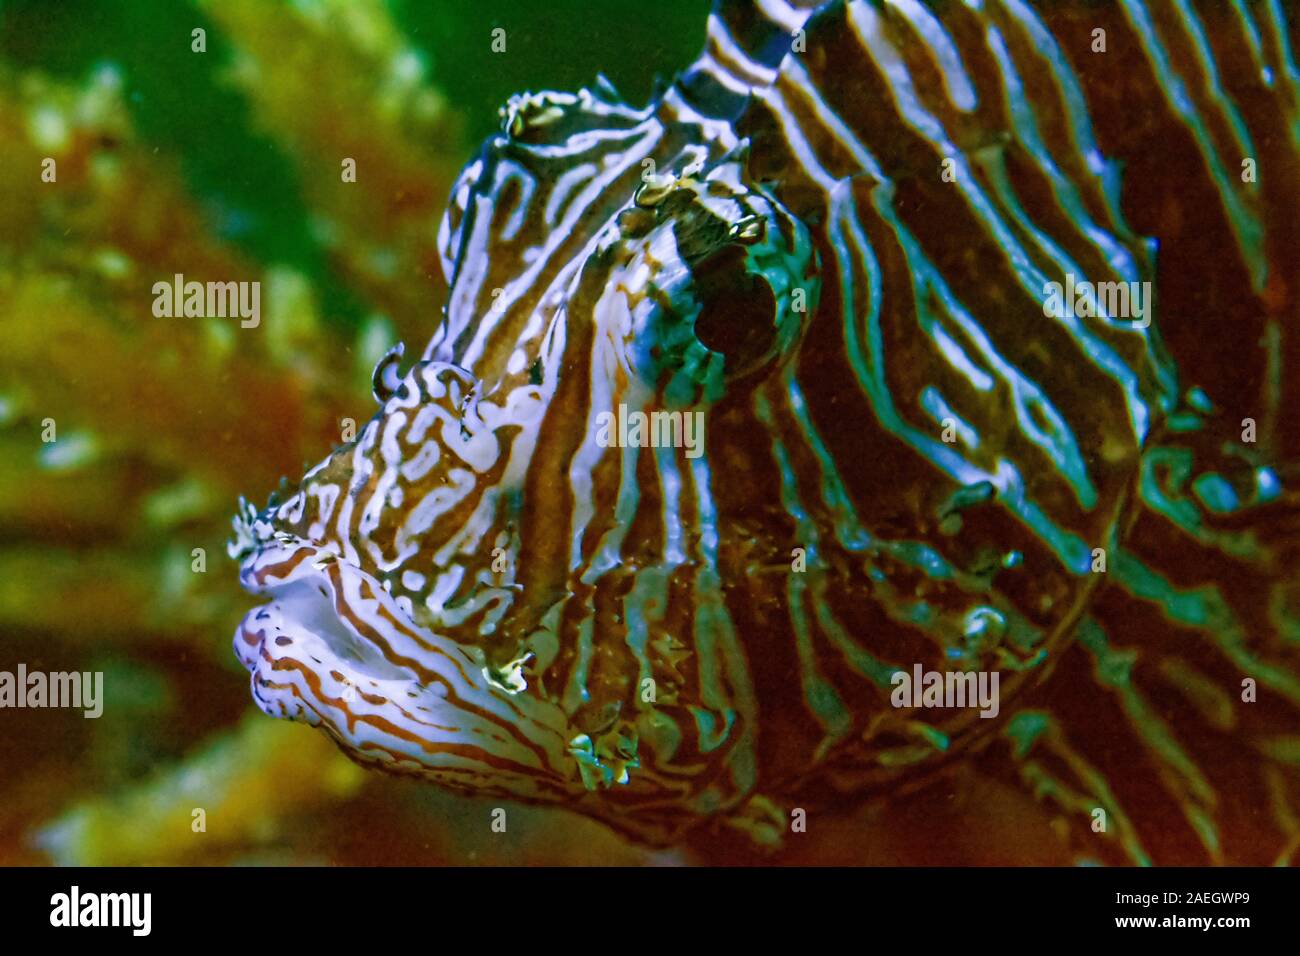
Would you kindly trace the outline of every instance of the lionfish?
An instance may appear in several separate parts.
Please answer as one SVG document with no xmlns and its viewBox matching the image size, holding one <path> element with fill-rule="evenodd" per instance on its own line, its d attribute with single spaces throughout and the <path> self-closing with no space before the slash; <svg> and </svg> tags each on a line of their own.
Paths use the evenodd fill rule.
<svg viewBox="0 0 1300 956">
<path fill-rule="evenodd" d="M 360 432 L 260 513 L 243 504 L 232 546 L 245 588 L 269 601 L 246 616 L 233 641 L 261 710 L 323 728 L 354 760 L 466 792 L 572 808 L 649 845 L 669 846 L 722 822 L 760 841 L 778 839 L 795 817 L 913 791 L 964 763 L 1050 805 L 1074 860 L 1105 863 L 1289 863 L 1300 843 L 1300 588 L 1295 570 L 1300 439 L 1296 308 L 1300 206 L 1299 18 L 1278 0 L 1058 3 L 1041 0 L 719 0 L 709 17 L 704 55 L 638 110 L 602 79 L 588 90 L 518 95 L 456 185 L 437 238 L 450 293 L 421 358 L 403 372 L 400 346 L 374 370 L 379 411 Z M 998 675 L 998 717 L 945 697 L 898 699 L 899 675 L 916 672 L 961 689 L 971 675 Z M 703 428 L 695 454 L 681 438 L 692 422 Z"/>
</svg>

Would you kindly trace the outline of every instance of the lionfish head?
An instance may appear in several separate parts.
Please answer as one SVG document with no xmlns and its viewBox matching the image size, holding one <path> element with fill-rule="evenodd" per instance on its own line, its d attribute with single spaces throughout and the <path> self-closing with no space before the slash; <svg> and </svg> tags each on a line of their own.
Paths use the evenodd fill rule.
<svg viewBox="0 0 1300 956">
<path fill-rule="evenodd" d="M 683 564 L 674 535 L 658 534 L 654 545 L 623 540 L 608 527 L 624 520 L 610 473 L 631 452 L 599 427 L 634 413 L 671 413 L 673 427 L 743 393 L 790 361 L 818 299 L 817 257 L 806 227 L 746 173 L 747 149 L 721 124 L 674 115 L 662 100 L 640 111 L 621 105 L 604 85 L 595 92 L 517 96 L 503 111 L 503 126 L 462 173 L 438 235 L 450 288 L 444 318 L 420 360 L 402 374 L 399 346 L 375 370 L 374 389 L 382 407 L 354 439 L 306 474 L 293 494 L 259 512 L 244 505 L 231 546 L 244 586 L 267 602 L 247 615 L 236 634 L 235 652 L 251 673 L 252 696 L 266 713 L 323 727 L 354 759 L 463 790 L 570 804 L 636 830 L 635 813 L 601 809 L 606 802 L 646 802 L 683 788 L 643 765 L 645 736 L 661 735 L 658 752 L 671 754 L 672 721 L 632 713 L 651 671 L 644 655 L 675 661 L 683 646 L 664 636 L 640 657 L 591 654 L 602 628 L 625 624 L 593 595 L 600 577 Z M 700 814 L 722 802 L 696 781 Z M 687 448 L 654 450 L 690 468 Z M 660 702 L 691 709 L 663 686 Z M 661 838 L 672 825 L 658 821 L 645 826 Z"/>
</svg>

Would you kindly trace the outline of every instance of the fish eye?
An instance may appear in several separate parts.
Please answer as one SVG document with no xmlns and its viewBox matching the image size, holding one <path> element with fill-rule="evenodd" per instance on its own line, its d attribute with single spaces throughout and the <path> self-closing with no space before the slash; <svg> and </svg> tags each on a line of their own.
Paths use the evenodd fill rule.
<svg viewBox="0 0 1300 956">
<path fill-rule="evenodd" d="M 627 321 L 621 321 L 628 363 L 643 381 L 661 388 L 671 401 L 715 400 L 738 382 L 769 370 L 794 349 L 818 297 L 817 256 L 806 226 L 763 191 L 746 183 L 737 163 L 722 164 L 704 177 L 663 178 L 639 189 L 617 221 L 624 252 L 608 286 L 627 297 Z"/>
<path fill-rule="evenodd" d="M 725 357 L 725 375 L 732 380 L 753 371 L 773 352 L 778 340 L 777 300 L 771 288 L 763 278 L 747 271 L 743 247 L 727 246 L 698 263 L 694 269 L 695 295 L 701 306 L 694 322 L 695 336 L 704 347 Z"/>
</svg>

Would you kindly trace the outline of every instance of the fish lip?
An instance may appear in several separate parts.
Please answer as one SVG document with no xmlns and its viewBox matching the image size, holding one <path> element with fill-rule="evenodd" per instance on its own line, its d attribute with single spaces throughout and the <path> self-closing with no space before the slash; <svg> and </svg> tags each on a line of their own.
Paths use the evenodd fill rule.
<svg viewBox="0 0 1300 956">
<path fill-rule="evenodd" d="M 391 599 L 376 580 L 358 565 L 313 542 L 280 533 L 243 557 L 240 568 L 240 582 L 249 593 L 270 599 L 248 611 L 237 628 L 233 643 L 236 658 L 248 669 L 254 701 L 268 715 L 319 724 L 323 715 L 298 692 L 286 692 L 295 669 L 312 687 L 314 698 L 322 693 L 346 701 L 352 694 L 374 692 L 389 698 L 417 694 L 423 689 L 415 670 L 390 659 L 391 653 L 349 620 L 340 605 L 350 602 L 349 592 L 369 591 L 399 627 L 417 635 L 423 632 Z"/>
<path fill-rule="evenodd" d="M 526 799 L 577 798 L 586 792 L 567 745 L 572 738 L 565 715 L 557 705 L 499 689 L 489 681 L 481 659 L 451 638 L 417 624 L 372 574 L 319 544 L 279 533 L 242 558 L 240 576 L 246 590 L 271 599 L 248 612 L 234 634 L 234 651 L 250 673 L 250 689 L 257 707 L 270 716 L 303 722 L 326 731 L 351 759 L 392 772 L 419 776 L 459 788 L 466 788 L 466 767 L 510 781 Z M 476 749 L 489 755 L 476 763 Z"/>
<path fill-rule="evenodd" d="M 275 595 L 294 582 L 303 580 L 313 572 L 323 572 L 328 565 L 335 562 L 352 570 L 360 572 L 360 567 L 340 556 L 335 551 L 306 539 L 280 532 L 241 554 L 239 575 L 241 585 L 252 595 Z"/>
</svg>

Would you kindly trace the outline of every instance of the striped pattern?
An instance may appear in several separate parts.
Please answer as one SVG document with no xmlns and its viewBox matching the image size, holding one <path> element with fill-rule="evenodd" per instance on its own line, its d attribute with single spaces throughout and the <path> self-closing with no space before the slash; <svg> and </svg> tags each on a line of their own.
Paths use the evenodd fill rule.
<svg viewBox="0 0 1300 956">
<path fill-rule="evenodd" d="M 1291 362 L 1300 131 L 1294 21 L 1278 2 L 1033 4 L 1020 0 L 832 2 L 813 10 L 784 0 L 719 0 L 700 60 L 643 111 L 627 107 L 608 89 L 517 96 L 455 189 L 438 240 L 451 288 L 445 319 L 410 372 L 376 371 L 381 410 L 359 437 L 306 476 L 294 497 L 236 521 L 245 584 L 271 601 L 248 616 L 235 640 L 263 710 L 321 725 L 355 756 L 452 786 L 574 806 L 648 842 L 670 842 L 713 816 L 760 837 L 784 826 L 783 809 L 896 790 L 975 752 L 982 769 L 1028 785 L 1060 813 L 1080 860 L 1272 862 L 1298 846 L 1295 721 L 1300 704 L 1290 461 L 1300 460 L 1300 433 L 1279 414 L 1294 389 Z M 974 710 L 891 707 L 890 676 L 917 664 L 934 671 L 998 671 L 1004 719 L 982 721 Z M 705 454 L 680 447 L 610 447 L 601 423 L 636 413 L 700 416 Z M 1073 309 L 1046 308 L 1052 285 L 1084 292 Z M 1258 440 L 1240 443 L 1242 418 L 1257 420 Z M 1240 701 L 1245 677 L 1259 685 L 1255 704 Z M 1098 807 L 1112 826 L 1092 831 Z"/>
</svg>

